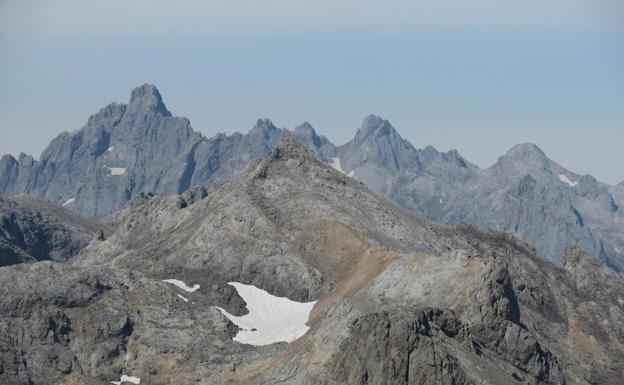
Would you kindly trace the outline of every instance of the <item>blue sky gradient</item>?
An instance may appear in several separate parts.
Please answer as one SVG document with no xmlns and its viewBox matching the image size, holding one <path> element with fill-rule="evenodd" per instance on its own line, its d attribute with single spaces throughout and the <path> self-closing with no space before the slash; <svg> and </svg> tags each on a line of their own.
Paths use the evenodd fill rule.
<svg viewBox="0 0 624 385">
<path fill-rule="evenodd" d="M 623 8 L 615 1 L 551 1 L 547 8 L 533 1 L 503 5 L 489 0 L 478 0 L 470 8 L 460 2 L 350 1 L 341 2 L 292 0 L 189 2 L 143 1 L 123 2 L 109 1 L 90 10 L 76 1 L 21 2 L 5 0 L 0 6 L 0 153 L 39 153 L 56 133 L 80 128 L 91 114 L 112 101 L 126 102 L 132 88 L 145 82 L 158 85 L 168 107 L 175 115 L 189 117 L 194 128 L 209 136 L 219 132 L 247 131 L 259 117 L 270 117 L 276 125 L 290 127 L 307 120 L 338 145 L 351 139 L 364 116 L 372 112 L 389 119 L 401 134 L 419 148 L 430 144 L 442 150 L 456 149 L 469 160 L 486 168 L 517 142 L 535 142 L 552 158 L 573 171 L 591 174 L 603 181 L 616 184 L 624 179 L 624 19 Z"/>
</svg>

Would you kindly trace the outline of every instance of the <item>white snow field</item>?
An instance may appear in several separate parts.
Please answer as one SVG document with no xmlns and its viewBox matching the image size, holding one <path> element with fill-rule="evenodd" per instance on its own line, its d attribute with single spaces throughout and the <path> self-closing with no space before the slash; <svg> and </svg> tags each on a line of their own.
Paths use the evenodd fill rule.
<svg viewBox="0 0 624 385">
<path fill-rule="evenodd" d="M 122 375 L 120 379 L 120 381 L 111 381 L 112 384 L 120 385 L 124 382 L 129 382 L 133 384 L 140 384 L 140 378 L 131 376 L 123 375 Z"/>
<path fill-rule="evenodd" d="M 74 197 L 72 197 L 68 199 L 62 204 L 62 206 L 66 206 L 74 202 L 76 198 Z"/>
<path fill-rule="evenodd" d="M 571 187 L 575 187 L 578 183 L 579 182 L 574 182 L 572 181 L 566 176 L 562 174 L 559 175 L 559 180 L 564 183 L 570 186 Z"/>
<path fill-rule="evenodd" d="M 189 300 L 183 296 L 179 294 L 176 295 L 185 302 L 188 302 Z"/>
<path fill-rule="evenodd" d="M 233 339 L 240 343 L 257 346 L 261 346 L 279 342 L 291 343 L 305 334 L 310 327 L 305 324 L 316 301 L 303 303 L 294 301 L 284 297 L 278 297 L 254 286 L 235 282 L 228 283 L 234 287 L 245 302 L 249 313 L 242 316 L 234 316 L 218 306 L 219 311 L 241 329 Z"/>
<path fill-rule="evenodd" d="M 126 172 L 126 168 L 110 167 L 109 168 L 111 176 L 115 176 L 124 175 Z"/>
<path fill-rule="evenodd" d="M 196 291 L 201 288 L 199 284 L 197 284 L 193 285 L 192 287 L 188 287 L 183 281 L 175 279 L 164 279 L 163 282 L 171 284 L 187 292 L 191 293 Z"/>
</svg>

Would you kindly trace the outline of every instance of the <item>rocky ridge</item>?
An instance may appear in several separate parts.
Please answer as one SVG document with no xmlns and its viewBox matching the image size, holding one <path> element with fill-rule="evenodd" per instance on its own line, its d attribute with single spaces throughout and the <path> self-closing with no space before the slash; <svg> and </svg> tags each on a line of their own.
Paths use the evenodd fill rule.
<svg viewBox="0 0 624 385">
<path fill-rule="evenodd" d="M 388 121 L 373 115 L 367 117 L 351 141 L 338 147 L 324 137 L 318 135 L 309 123 L 303 123 L 292 131 L 277 127 L 268 119 L 260 119 L 247 134 L 217 135 L 208 139 L 192 129 L 187 119 L 172 117 L 155 86 L 145 85 L 134 90 L 127 105 L 112 103 L 90 118 L 84 128 L 72 133 L 63 133 L 53 141 L 37 161 L 24 153 L 17 159 L 7 155 L 0 159 L 0 194 L 9 195 L 25 193 L 62 203 L 70 202 L 66 207 L 92 218 L 102 218 L 118 211 L 139 193 L 178 194 L 193 188 L 218 186 L 230 180 L 250 162 L 269 153 L 284 136 L 292 136 L 312 149 L 321 158 L 412 212 L 438 223 L 469 223 L 514 234 L 533 245 L 542 257 L 560 264 L 565 247 L 576 245 L 619 272 L 624 265 L 624 236 L 618 231 L 624 224 L 624 212 L 621 208 L 624 194 L 621 185 L 608 186 L 587 175 L 578 175 L 552 161 L 534 144 L 521 144 L 512 149 L 490 168 L 482 169 L 472 164 L 455 151 L 441 152 L 430 146 L 418 149 L 401 137 Z"/>
<path fill-rule="evenodd" d="M 109 231 L 107 226 L 83 217 L 56 204 L 43 200 L 27 196 L 0 197 L 0 266 L 48 260 L 59 261 L 67 261 L 98 236 L 104 237 L 105 232 Z"/>
<path fill-rule="evenodd" d="M 119 214 L 117 230 L 105 240 L 92 242 L 69 265 L 48 262 L 0 268 L 0 281 L 7 282 L 0 297 L 0 383 L 105 384 L 125 374 L 141 378 L 142 383 L 177 384 L 486 384 L 618 384 L 624 372 L 623 279 L 578 249 L 567 249 L 562 267 L 540 259 L 529 245 L 510 235 L 466 225 L 438 226 L 399 208 L 361 183 L 319 161 L 315 154 L 293 140 L 286 140 L 264 158 L 251 163 L 240 175 L 213 190 L 181 196 L 141 196 Z M 245 314 L 245 303 L 227 283 L 231 281 L 242 282 L 297 301 L 318 300 L 309 318 L 310 331 L 293 343 L 254 347 L 231 340 L 237 329 L 215 307 L 220 306 L 232 314 Z M 189 294 L 161 281 L 172 277 L 201 287 Z"/>
</svg>

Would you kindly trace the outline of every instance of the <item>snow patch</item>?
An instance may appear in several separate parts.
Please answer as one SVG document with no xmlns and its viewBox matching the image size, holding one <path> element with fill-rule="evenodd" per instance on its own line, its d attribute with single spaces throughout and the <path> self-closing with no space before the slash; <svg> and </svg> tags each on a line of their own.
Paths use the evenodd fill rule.
<svg viewBox="0 0 624 385">
<path fill-rule="evenodd" d="M 345 173 L 342 168 L 341 165 L 340 159 L 336 157 L 337 158 L 332 158 L 330 164 L 333 168 L 342 173 Z"/>
<path fill-rule="evenodd" d="M 443 198 L 442 200 L 440 197 L 439 202 L 440 204 L 444 204 Z"/>
<path fill-rule="evenodd" d="M 291 343 L 305 334 L 310 327 L 305 324 L 316 301 L 302 303 L 294 301 L 284 297 L 278 297 L 254 286 L 235 282 L 228 283 L 234 287 L 245 302 L 249 313 L 242 316 L 235 316 L 230 314 L 222 308 L 217 307 L 221 313 L 241 329 L 233 339 L 240 343 L 257 346 L 261 346 L 279 342 Z"/>
<path fill-rule="evenodd" d="M 110 170 L 110 174 L 111 176 L 115 176 L 124 175 L 126 172 L 126 168 L 110 167 L 107 168 Z"/>
<path fill-rule="evenodd" d="M 140 384 L 140 378 L 131 376 L 123 375 L 122 375 L 120 379 L 120 381 L 111 381 L 112 384 L 120 385 L 124 382 L 129 382 L 133 384 Z"/>
<path fill-rule="evenodd" d="M 332 158 L 330 163 L 331 167 L 332 167 L 338 171 L 350 177 L 353 177 L 355 172 L 356 171 L 352 171 L 348 173 L 347 173 L 343 170 L 341 166 L 341 162 L 339 158 Z"/>
<path fill-rule="evenodd" d="M 69 205 L 75 201 L 76 197 L 71 197 L 68 199 L 63 203 L 62 202 L 62 206 L 65 206 Z"/>
<path fill-rule="evenodd" d="M 184 302 L 188 302 L 189 300 L 183 296 L 179 294 L 176 295 L 184 301 Z"/>
<path fill-rule="evenodd" d="M 197 291 L 200 287 L 199 283 L 192 286 L 194 287 L 188 287 L 183 281 L 175 279 L 164 279 L 163 282 L 171 284 L 187 292 L 191 293 Z"/>
<path fill-rule="evenodd" d="M 559 175 L 559 180 L 564 183 L 570 186 L 571 187 L 575 187 L 578 183 L 579 182 L 574 182 L 572 181 L 566 176 L 562 174 Z"/>
<path fill-rule="evenodd" d="M 114 146 L 111 146 L 105 151 L 110 152 L 112 153 L 114 149 Z"/>
</svg>

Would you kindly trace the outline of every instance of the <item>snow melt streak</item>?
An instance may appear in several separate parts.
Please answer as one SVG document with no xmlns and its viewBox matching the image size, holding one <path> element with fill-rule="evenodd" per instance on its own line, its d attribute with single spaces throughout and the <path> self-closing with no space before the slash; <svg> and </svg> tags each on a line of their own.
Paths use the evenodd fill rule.
<svg viewBox="0 0 624 385">
<path fill-rule="evenodd" d="M 342 173 L 344 173 L 343 169 L 341 167 L 341 163 L 339 158 L 332 158 L 330 165 L 335 169 Z"/>
<path fill-rule="evenodd" d="M 76 198 L 74 197 L 72 197 L 68 199 L 62 204 L 62 206 L 66 206 L 74 202 Z"/>
<path fill-rule="evenodd" d="M 200 287 L 199 283 L 192 286 L 194 287 L 189 287 L 182 281 L 175 279 L 164 279 L 163 282 L 171 284 L 187 292 L 193 292 L 197 291 Z"/>
<path fill-rule="evenodd" d="M 253 286 L 235 282 L 228 283 L 234 287 L 245 302 L 249 313 L 239 317 L 230 314 L 222 308 L 218 308 L 220 312 L 241 329 L 233 339 L 237 342 L 257 346 L 261 346 L 279 342 L 291 343 L 305 334 L 309 328 L 306 324 L 316 301 L 304 303 L 293 301 L 287 298 L 274 296 L 264 290 L 257 288 Z"/>
<path fill-rule="evenodd" d="M 348 175 L 346 176 L 353 177 L 355 173 L 355 171 L 354 170 L 348 173 L 347 173 L 342 169 L 340 159 L 338 158 L 332 158 L 331 162 L 330 163 L 331 167 L 342 173 Z"/>
<path fill-rule="evenodd" d="M 131 376 L 123 375 L 122 375 L 120 379 L 120 381 L 111 381 L 112 384 L 120 385 L 124 382 L 129 382 L 133 384 L 140 384 L 140 378 Z"/>
<path fill-rule="evenodd" d="M 564 183 L 570 186 L 570 187 L 574 187 L 579 183 L 577 182 L 573 182 L 566 176 L 562 174 L 559 175 L 559 180 Z"/>
</svg>

